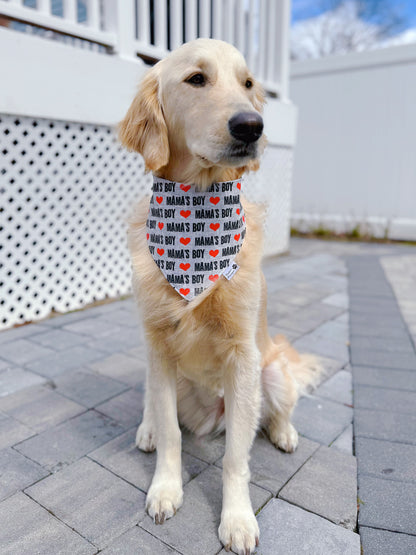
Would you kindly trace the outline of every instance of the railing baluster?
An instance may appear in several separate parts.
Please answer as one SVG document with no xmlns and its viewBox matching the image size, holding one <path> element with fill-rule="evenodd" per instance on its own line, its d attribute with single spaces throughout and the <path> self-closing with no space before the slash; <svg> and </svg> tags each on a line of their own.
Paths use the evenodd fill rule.
<svg viewBox="0 0 416 555">
<path fill-rule="evenodd" d="M 64 19 L 73 22 L 77 23 L 77 4 L 76 0 L 63 0 L 63 13 Z"/>
<path fill-rule="evenodd" d="M 236 0 L 235 11 L 235 44 L 238 49 L 244 54 L 246 49 L 245 48 L 246 40 L 245 17 L 244 0 Z"/>
<path fill-rule="evenodd" d="M 266 67 L 265 78 L 267 82 L 274 82 L 276 69 L 275 63 L 276 53 L 276 38 L 280 33 L 280 29 L 276 22 L 277 8 L 277 4 L 282 4 L 282 1 L 276 2 L 268 0 L 268 10 L 267 33 Z"/>
<path fill-rule="evenodd" d="M 148 0 L 139 0 L 137 3 L 137 20 L 138 36 L 138 40 L 146 44 L 150 44 L 150 17 L 149 4 Z"/>
<path fill-rule="evenodd" d="M 166 0 L 155 0 L 154 5 L 154 15 L 155 37 L 155 45 L 163 50 L 167 50 L 167 4 Z"/>
<path fill-rule="evenodd" d="M 255 10 L 255 0 L 250 0 L 248 9 L 247 20 L 247 37 L 246 41 L 247 49 L 245 53 L 248 66 L 250 70 L 255 74 L 257 70 L 256 62 L 255 41 L 254 39 L 255 33 L 255 19 L 256 15 Z"/>
<path fill-rule="evenodd" d="M 195 0 L 186 0 L 185 4 L 186 12 L 186 20 L 185 37 L 186 41 L 194 40 L 197 36 L 197 4 Z"/>
<path fill-rule="evenodd" d="M 290 0 L 282 0 L 278 5 L 275 16 L 275 28 L 276 26 L 275 43 L 274 48 L 278 54 L 275 61 L 275 73 L 273 77 L 273 82 L 278 86 L 281 98 L 288 98 L 289 92 L 289 43 L 290 21 L 290 14 L 291 10 L 290 5 Z"/>
<path fill-rule="evenodd" d="M 182 5 L 182 0 L 170 0 L 170 47 L 172 50 L 178 47 L 182 44 L 183 15 Z"/>
<path fill-rule="evenodd" d="M 259 28 L 258 35 L 259 47 L 257 69 L 257 77 L 261 80 L 265 81 L 266 53 L 266 45 L 267 23 L 267 6 L 266 4 L 267 0 L 260 0 L 259 7 Z"/>
<path fill-rule="evenodd" d="M 47 15 L 51 15 L 51 4 L 50 0 L 37 0 L 37 10 L 43 14 Z"/>
<path fill-rule="evenodd" d="M 136 49 L 134 44 L 136 31 L 135 30 L 136 26 L 134 17 L 136 0 L 123 0 L 123 3 L 112 0 L 103 0 L 103 19 L 104 29 L 115 34 L 117 39 L 114 49 L 117 54 L 122 58 L 136 59 Z"/>
<path fill-rule="evenodd" d="M 87 23 L 89 27 L 96 29 L 100 29 L 100 21 L 99 4 L 98 0 L 87 0 Z"/>
<path fill-rule="evenodd" d="M 200 0 L 199 7 L 200 5 L 199 24 L 199 37 L 209 38 L 211 35 L 211 0 Z"/>
<path fill-rule="evenodd" d="M 264 84 L 265 89 L 287 99 L 288 91 L 288 75 L 290 0 L 152 0 L 83 0 L 87 10 L 86 22 L 78 22 L 78 0 L 61 0 L 64 17 L 56 17 L 51 12 L 52 0 L 37 0 L 35 8 L 30 8 L 23 4 L 23 0 L 0 1 L 3 14 L 15 20 L 31 22 L 36 26 L 74 37 L 71 42 L 78 39 L 104 45 L 124 58 L 135 58 L 138 54 L 144 57 L 159 59 L 169 51 L 181 45 L 184 39 L 188 41 L 198 37 L 212 37 L 233 43 L 246 57 L 249 66 L 258 80 Z"/>
<path fill-rule="evenodd" d="M 234 0 L 225 0 L 224 12 L 225 27 L 224 32 L 223 40 L 233 44 L 234 42 Z"/>
<path fill-rule="evenodd" d="M 220 0 L 213 0 L 213 8 L 214 12 L 213 17 L 213 38 L 219 39 L 223 39 L 222 24 L 223 19 L 222 14 L 223 2 Z"/>
</svg>

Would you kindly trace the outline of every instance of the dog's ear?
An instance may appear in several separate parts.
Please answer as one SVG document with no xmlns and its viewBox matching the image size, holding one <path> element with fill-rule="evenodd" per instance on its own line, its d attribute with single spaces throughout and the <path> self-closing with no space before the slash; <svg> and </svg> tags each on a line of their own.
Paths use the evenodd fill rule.
<svg viewBox="0 0 416 555">
<path fill-rule="evenodd" d="M 159 98 L 159 74 L 157 66 L 147 72 L 131 105 L 125 117 L 119 124 L 119 139 L 124 146 L 139 153 L 144 157 L 146 170 L 155 171 L 167 164 L 169 159 L 169 150 L 168 133 Z"/>
</svg>

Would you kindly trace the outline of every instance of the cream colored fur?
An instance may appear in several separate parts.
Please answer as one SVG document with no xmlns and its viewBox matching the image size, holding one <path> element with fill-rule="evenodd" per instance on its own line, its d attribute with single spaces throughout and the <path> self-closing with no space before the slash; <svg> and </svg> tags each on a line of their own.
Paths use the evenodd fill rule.
<svg viewBox="0 0 416 555">
<path fill-rule="evenodd" d="M 259 424 L 267 429 L 272 443 L 290 453 L 297 447 L 297 434 L 290 422 L 290 416 L 300 393 L 317 380 L 321 368 L 313 357 L 298 354 L 282 336 L 271 340 L 267 330 L 265 281 L 260 268 L 262 248 L 262 214 L 259 208 L 244 201 L 247 230 L 245 241 L 237 259 L 240 269 L 230 281 L 222 278 L 190 303 L 182 299 L 166 280 L 152 259 L 147 245 L 145 228 L 148 206 L 147 199 L 135 210 L 130 227 L 129 242 L 133 268 L 133 286 L 143 316 L 149 359 L 144 416 L 137 433 L 137 446 L 146 451 L 157 449 L 156 471 L 147 496 L 146 508 L 157 524 L 173 516 L 182 503 L 180 423 L 199 434 L 226 430 L 226 448 L 223 464 L 223 504 L 219 534 L 222 543 L 237 553 L 251 553 L 258 542 L 259 531 L 249 497 L 249 452 Z M 129 148 L 142 153 L 148 170 L 163 178 L 207 186 L 213 182 L 237 179 L 247 170 L 257 169 L 259 157 L 264 147 L 264 136 L 259 140 L 256 156 L 234 159 L 227 158 L 227 148 L 232 141 L 227 122 L 238 111 L 261 111 L 264 100 L 263 91 L 250 74 L 240 53 L 230 45 L 217 40 L 199 39 L 180 47 L 148 72 L 125 118 L 120 125 L 120 139 Z M 204 74 L 205 86 L 195 87 L 187 81 L 195 73 Z M 252 87 L 245 86 L 248 78 L 253 83 Z"/>
</svg>

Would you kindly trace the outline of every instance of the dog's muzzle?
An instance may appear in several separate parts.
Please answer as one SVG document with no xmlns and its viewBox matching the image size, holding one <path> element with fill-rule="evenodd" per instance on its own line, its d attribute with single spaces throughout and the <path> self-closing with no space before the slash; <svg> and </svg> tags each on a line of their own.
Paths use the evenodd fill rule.
<svg viewBox="0 0 416 555">
<path fill-rule="evenodd" d="M 255 142 L 261 137 L 263 130 L 263 118 L 256 112 L 240 112 L 231 117 L 228 123 L 229 130 L 232 137 L 247 144 Z"/>
</svg>

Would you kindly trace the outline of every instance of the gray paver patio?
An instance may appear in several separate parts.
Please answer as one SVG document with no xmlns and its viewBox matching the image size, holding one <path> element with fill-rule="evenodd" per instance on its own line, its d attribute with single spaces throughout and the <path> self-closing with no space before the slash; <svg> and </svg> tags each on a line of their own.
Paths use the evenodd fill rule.
<svg viewBox="0 0 416 555">
<path fill-rule="evenodd" d="M 288 553 L 360 555 L 360 539 L 356 531 L 357 478 L 355 453 L 357 458 L 360 510 L 357 521 L 365 555 L 389 553 L 406 554 L 415 551 L 416 525 L 414 519 L 416 436 L 416 357 L 414 347 L 416 327 L 416 250 L 406 246 L 326 242 L 298 239 L 291 242 L 291 255 L 264 261 L 269 293 L 269 322 L 272 333 L 285 333 L 298 349 L 320 355 L 326 373 L 316 391 L 300 400 L 292 418 L 300 434 L 298 451 L 289 455 L 276 450 L 261 430 L 255 440 L 251 456 L 251 496 L 262 533 L 257 555 Z M 155 526 L 144 510 L 144 502 L 155 465 L 155 454 L 142 453 L 135 448 L 135 431 L 142 414 L 146 363 L 146 353 L 133 298 L 128 298 L 2 332 L 0 338 L 0 554 L 42 553 L 171 554 L 213 555 L 222 551 L 217 535 L 221 509 L 221 469 L 225 437 L 197 438 L 184 430 L 182 439 L 183 457 L 184 504 L 175 517 L 162 526 Z"/>
</svg>

